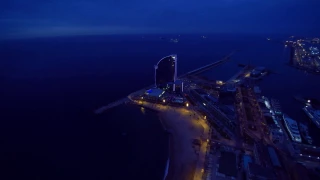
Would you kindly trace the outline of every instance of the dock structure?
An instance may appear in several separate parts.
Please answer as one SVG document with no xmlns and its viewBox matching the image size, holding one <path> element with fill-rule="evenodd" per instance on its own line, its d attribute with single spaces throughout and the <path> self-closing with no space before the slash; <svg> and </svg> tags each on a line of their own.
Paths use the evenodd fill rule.
<svg viewBox="0 0 320 180">
<path fill-rule="evenodd" d="M 127 102 L 129 102 L 129 100 L 126 96 L 125 98 L 123 98 L 114 102 L 111 103 L 98 109 L 93 112 L 96 114 L 100 114 L 105 111 L 114 107 L 118 106 Z"/>
<path fill-rule="evenodd" d="M 133 96 L 140 93 L 144 92 L 146 88 L 144 88 L 130 94 L 126 97 L 111 103 L 109 103 L 109 104 L 102 107 L 94 111 L 95 114 L 99 114 L 103 113 L 103 112 L 120 105 L 126 103 L 131 102 L 132 100 L 132 96 Z"/>
<path fill-rule="evenodd" d="M 246 66 L 242 68 L 242 70 L 237 73 L 228 80 L 227 79 L 226 83 L 230 83 L 237 79 L 241 78 L 241 77 L 244 73 L 250 69 L 250 67 L 251 66 L 247 65 Z"/>
<path fill-rule="evenodd" d="M 209 70 L 228 61 L 230 58 L 236 51 L 234 51 L 232 52 L 220 60 L 209 64 L 196 69 L 186 73 L 186 74 L 181 75 L 179 78 L 182 78 L 193 75 L 197 75 L 204 72 Z"/>
</svg>

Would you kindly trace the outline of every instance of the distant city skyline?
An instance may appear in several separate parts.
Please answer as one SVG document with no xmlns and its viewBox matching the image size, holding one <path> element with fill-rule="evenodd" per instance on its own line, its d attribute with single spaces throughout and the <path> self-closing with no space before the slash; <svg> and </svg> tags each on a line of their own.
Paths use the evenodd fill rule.
<svg viewBox="0 0 320 180">
<path fill-rule="evenodd" d="M 254 0 L 204 0 L 198 1 L 192 0 L 155 0 L 151 1 L 143 0 L 118 0 L 114 2 L 98 0 L 91 1 L 87 0 L 78 1 L 74 0 L 65 1 L 59 0 L 48 2 L 37 0 L 25 1 L 20 0 L 2 2 L 0 13 L 1 38 L 39 37 L 46 36 L 75 35 L 130 34 L 182 33 L 271 33 L 292 34 L 316 36 L 320 31 L 320 26 L 317 22 L 320 18 L 320 13 L 316 12 L 320 4 L 319 0 L 270 0 L 266 1 Z"/>
</svg>

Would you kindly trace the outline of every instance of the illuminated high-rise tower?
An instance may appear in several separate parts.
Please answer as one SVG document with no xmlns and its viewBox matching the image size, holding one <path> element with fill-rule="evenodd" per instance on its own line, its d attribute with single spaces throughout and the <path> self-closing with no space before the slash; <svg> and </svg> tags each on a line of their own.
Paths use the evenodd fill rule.
<svg viewBox="0 0 320 180">
<path fill-rule="evenodd" d="M 168 84 L 173 84 L 173 90 L 175 90 L 175 87 L 174 82 L 176 81 L 177 77 L 177 55 L 170 55 L 161 59 L 155 66 L 155 86 L 159 88 L 163 88 L 167 87 Z"/>
</svg>

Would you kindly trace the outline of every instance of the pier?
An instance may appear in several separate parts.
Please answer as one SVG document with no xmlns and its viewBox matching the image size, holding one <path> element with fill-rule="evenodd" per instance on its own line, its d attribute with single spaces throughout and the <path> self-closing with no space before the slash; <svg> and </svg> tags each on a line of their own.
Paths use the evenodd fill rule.
<svg viewBox="0 0 320 180">
<path fill-rule="evenodd" d="M 220 60 L 209 64 L 196 69 L 189 72 L 185 74 L 180 76 L 179 78 L 183 78 L 184 77 L 193 75 L 197 75 L 204 72 L 209 70 L 228 61 L 230 58 L 236 51 L 234 51 L 232 52 Z"/>
<path fill-rule="evenodd" d="M 112 108 L 128 102 L 129 102 L 129 100 L 126 96 L 125 98 L 123 98 L 114 102 L 111 103 L 98 109 L 93 112 L 96 114 L 100 114 L 105 111 Z"/>
</svg>

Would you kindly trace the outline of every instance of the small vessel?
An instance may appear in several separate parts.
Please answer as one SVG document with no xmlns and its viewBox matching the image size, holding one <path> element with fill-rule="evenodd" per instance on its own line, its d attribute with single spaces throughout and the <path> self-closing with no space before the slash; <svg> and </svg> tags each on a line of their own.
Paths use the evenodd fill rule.
<svg viewBox="0 0 320 180">
<path fill-rule="evenodd" d="M 180 41 L 177 39 L 170 39 L 170 42 L 177 43 Z"/>
<path fill-rule="evenodd" d="M 312 144 L 312 140 L 313 141 L 311 137 L 309 135 L 308 126 L 305 124 L 299 123 L 299 127 L 301 134 L 302 138 L 305 140 L 310 144 Z"/>
<path fill-rule="evenodd" d="M 273 106 L 273 112 L 274 110 L 275 114 L 280 115 L 282 115 L 282 111 L 281 106 L 279 100 L 275 99 L 271 99 L 270 101 L 271 103 L 272 108 Z"/>
<path fill-rule="evenodd" d="M 312 107 L 313 106 L 307 105 L 303 108 L 303 110 L 312 122 L 319 128 L 320 128 L 320 110 L 317 110 Z"/>
<path fill-rule="evenodd" d="M 265 67 L 257 67 L 253 69 L 250 73 L 250 77 L 253 79 L 260 79 L 264 76 L 268 74 L 268 72 Z"/>
<path fill-rule="evenodd" d="M 264 96 L 262 96 L 261 100 L 263 101 L 266 107 L 270 110 L 272 109 L 271 104 L 268 98 Z"/>
<path fill-rule="evenodd" d="M 291 139 L 295 142 L 297 142 L 301 143 L 302 141 L 299 130 L 297 124 L 297 122 L 285 114 L 283 114 L 283 118 L 285 126 L 290 135 Z"/>
</svg>

